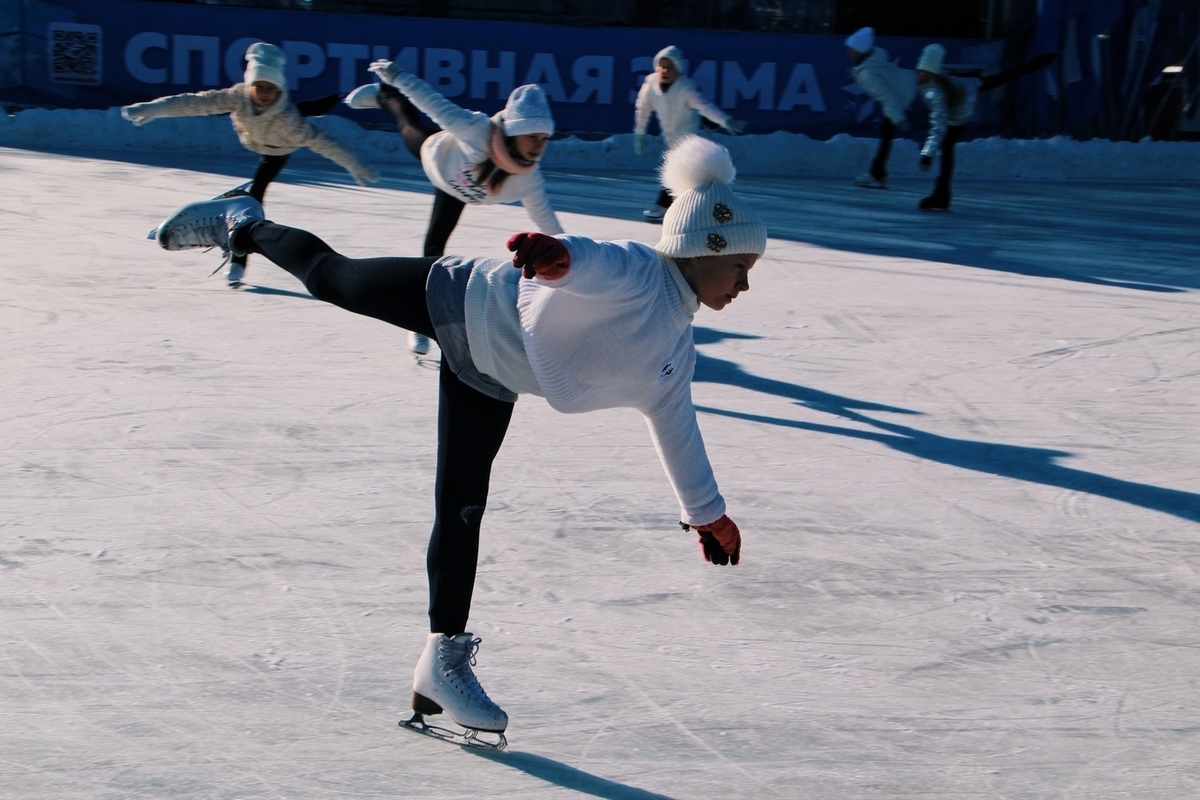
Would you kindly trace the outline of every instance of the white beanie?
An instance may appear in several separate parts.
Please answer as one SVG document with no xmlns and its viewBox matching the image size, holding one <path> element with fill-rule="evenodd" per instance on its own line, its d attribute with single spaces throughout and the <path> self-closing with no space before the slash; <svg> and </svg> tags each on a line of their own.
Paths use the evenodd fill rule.
<svg viewBox="0 0 1200 800">
<path fill-rule="evenodd" d="M 874 48 L 875 32 L 872 27 L 865 27 L 858 30 L 846 38 L 845 42 L 845 46 L 859 53 L 868 53 Z"/>
<path fill-rule="evenodd" d="M 505 136 L 514 136 L 537 133 L 554 134 L 554 122 L 546 96 L 538 84 L 521 85 L 513 90 L 508 99 L 506 106 L 500 114 L 500 119 Z"/>
<path fill-rule="evenodd" d="M 664 255 L 681 258 L 736 254 L 763 254 L 766 246 L 767 230 L 756 212 L 734 194 L 729 185 L 735 178 L 736 172 L 727 148 L 707 139 L 692 135 L 684 138 L 666 154 L 661 171 L 662 182 L 675 198 L 664 217 L 662 237 L 655 249 Z"/>
<path fill-rule="evenodd" d="M 684 65 L 684 57 L 682 51 L 676 46 L 672 45 L 660 50 L 655 56 L 653 62 L 653 67 L 656 68 L 661 59 L 666 58 L 673 62 L 677 70 L 681 75 L 685 74 Z"/>
<path fill-rule="evenodd" d="M 921 71 L 923 71 L 935 74 L 942 74 L 945 54 L 945 49 L 942 45 L 934 43 L 927 46 L 923 49 L 915 69 Z"/>
<path fill-rule="evenodd" d="M 247 49 L 245 57 L 248 63 L 244 76 L 245 84 L 250 85 L 258 81 L 265 81 L 284 89 L 288 86 L 284 70 L 286 62 L 286 55 L 278 46 L 263 42 L 256 42 Z"/>
</svg>

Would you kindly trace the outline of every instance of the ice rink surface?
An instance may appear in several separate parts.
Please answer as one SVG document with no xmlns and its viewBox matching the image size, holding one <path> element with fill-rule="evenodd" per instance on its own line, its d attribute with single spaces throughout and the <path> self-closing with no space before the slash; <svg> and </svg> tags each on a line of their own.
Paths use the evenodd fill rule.
<svg viewBox="0 0 1200 800">
<path fill-rule="evenodd" d="M 163 252 L 144 234 L 177 206 L 224 191 L 251 173 L 251 157 L 40 152 L 0 149 L 2 412 L 0 416 L 0 796 L 7 798 L 606 798 L 610 800 L 717 798 L 1187 798 L 1200 793 L 1200 190 L 1193 184 L 1143 185 L 959 182 L 952 213 L 924 216 L 913 209 L 932 181 L 905 181 L 885 192 L 858 190 L 846 180 L 746 176 L 737 186 L 765 217 L 773 237 L 744 297 L 723 312 L 698 314 L 695 399 L 716 475 L 745 539 L 741 566 L 714 569 L 677 525 L 677 506 L 640 417 L 631 410 L 561 416 L 536 397 L 522 397 L 494 474 L 471 624 L 482 641 L 476 674 L 511 717 L 508 752 L 483 756 L 399 730 L 426 627 L 424 553 L 432 512 L 437 371 L 406 352 L 403 331 L 316 302 L 286 273 L 253 256 L 242 291 L 210 276 L 218 254 Z M 269 218 L 312 230 L 349 255 L 417 254 L 431 195 L 415 164 L 364 190 L 330 165 L 297 158 L 266 197 Z M 653 174 L 564 171 L 548 175 L 550 195 L 570 233 L 656 242 L 658 230 L 637 220 L 656 191 Z M 504 238 L 531 225 L 520 207 L 467 208 L 449 251 L 502 255 Z"/>
</svg>

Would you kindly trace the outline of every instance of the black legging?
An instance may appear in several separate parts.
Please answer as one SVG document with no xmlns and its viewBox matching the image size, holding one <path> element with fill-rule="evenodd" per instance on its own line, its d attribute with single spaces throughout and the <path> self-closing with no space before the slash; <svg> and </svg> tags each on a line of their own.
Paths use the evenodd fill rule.
<svg viewBox="0 0 1200 800">
<path fill-rule="evenodd" d="M 504 439 L 514 404 L 489 397 L 459 381 L 443 357 L 439 378 L 438 446 L 435 485 L 435 519 L 427 553 L 430 630 L 453 636 L 466 630 L 475 579 L 481 519 L 486 505 L 492 464 Z M 425 285 L 434 259 L 393 257 L 354 259 L 340 255 L 312 233 L 263 221 L 237 232 L 237 247 L 263 255 L 302 281 L 314 298 L 436 339 L 426 303 Z"/>
<path fill-rule="evenodd" d="M 380 84 L 379 105 L 396 119 L 398 132 L 408 150 L 417 160 L 421 160 L 421 147 L 426 139 L 441 130 L 435 126 L 426 124 L 421 118 L 417 109 L 400 91 L 387 84 Z M 440 189 L 436 189 L 433 207 L 423 248 L 423 256 L 437 258 L 445 254 L 445 247 L 462 214 L 465 203 Z"/>
<path fill-rule="evenodd" d="M 948 126 L 940 147 L 941 158 L 940 163 L 940 170 L 932 197 L 949 202 L 951 196 L 950 189 L 951 181 L 955 166 L 955 147 L 963 132 L 963 126 L 953 126 Z"/>
<path fill-rule="evenodd" d="M 877 180 L 882 181 L 887 177 L 887 162 L 889 158 L 895 129 L 894 123 L 888 118 L 884 117 L 881 123 L 879 141 L 877 151 L 870 167 L 869 173 Z"/>
<path fill-rule="evenodd" d="M 267 188 L 287 164 L 291 154 L 283 155 L 262 155 L 255 170 L 248 193 L 260 203 L 264 203 Z M 302 117 L 325 115 L 342 100 L 337 94 L 311 100 L 298 102 L 296 108 Z M 245 267 L 246 256 L 232 256 L 231 262 Z"/>
</svg>

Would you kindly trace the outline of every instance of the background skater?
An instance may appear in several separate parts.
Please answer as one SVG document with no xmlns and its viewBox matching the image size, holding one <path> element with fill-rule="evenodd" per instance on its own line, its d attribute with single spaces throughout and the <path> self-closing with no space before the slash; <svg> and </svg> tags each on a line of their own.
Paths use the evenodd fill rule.
<svg viewBox="0 0 1200 800">
<path fill-rule="evenodd" d="M 917 81 L 913 71 L 903 69 L 891 63 L 887 51 L 875 45 L 874 28 L 864 27 L 844 40 L 852 67 L 851 73 L 857 85 L 880 106 L 882 116 L 879 141 L 876 154 L 867 172 L 855 180 L 856 185 L 866 188 L 886 188 L 887 168 L 894 132 L 898 129 L 902 131 L 909 128 L 905 111 L 916 96 Z"/>
<path fill-rule="evenodd" d="M 683 54 L 678 47 L 668 46 L 654 56 L 654 71 L 647 75 L 638 93 L 635 104 L 634 150 L 637 155 L 644 151 L 645 133 L 652 115 L 657 115 L 664 140 L 665 149 L 669 150 L 686 137 L 697 134 L 702 116 L 733 134 L 741 133 L 745 126 L 743 122 L 734 120 L 702 96 L 696 86 L 685 74 Z M 642 213 L 647 222 L 660 223 L 673 199 L 667 189 L 662 188 L 654 204 Z"/>
<path fill-rule="evenodd" d="M 305 103 L 293 104 L 290 99 L 285 74 L 286 55 L 278 46 L 258 41 L 247 49 L 244 81 L 229 88 L 169 96 L 123 107 L 121 116 L 139 126 L 157 118 L 229 114 L 241 144 L 261 156 L 248 192 L 262 204 L 268 186 L 283 168 L 294 151 L 306 147 L 338 164 L 348 171 L 360 185 L 378 180 L 378 174 L 334 138 L 301 118 L 326 114 L 341 98 L 332 96 Z M 239 286 L 245 270 L 246 256 L 233 256 L 226 277 L 231 286 Z"/>
<path fill-rule="evenodd" d="M 347 97 L 346 103 L 356 108 L 385 108 L 394 118 L 407 149 L 419 160 L 436 193 L 424 245 L 423 256 L 441 257 L 465 206 L 521 202 L 542 233 L 555 234 L 564 232 L 548 200 L 539 163 L 555 124 L 544 93 L 538 85 L 524 85 L 512 90 L 504 109 L 492 117 L 457 106 L 417 76 L 402 71 L 392 61 L 380 60 L 368 67 L 385 83 L 361 86 Z M 429 341 L 424 333 L 413 331 L 409 333 L 409 348 L 420 356 L 429 350 Z M 421 120 L 417 109 L 429 116 L 439 127 L 431 127 Z"/>
</svg>

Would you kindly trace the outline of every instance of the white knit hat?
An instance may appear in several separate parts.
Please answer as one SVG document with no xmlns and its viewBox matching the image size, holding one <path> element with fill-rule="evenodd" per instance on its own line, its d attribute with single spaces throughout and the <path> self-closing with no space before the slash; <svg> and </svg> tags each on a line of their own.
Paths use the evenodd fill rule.
<svg viewBox="0 0 1200 800">
<path fill-rule="evenodd" d="M 661 59 L 666 58 L 673 62 L 677 70 L 681 75 L 685 74 L 684 65 L 684 57 L 682 51 L 676 46 L 672 45 L 661 50 L 654 56 L 653 65 L 655 69 Z"/>
<path fill-rule="evenodd" d="M 500 118 L 505 136 L 514 136 L 537 133 L 554 134 L 554 121 L 545 94 L 538 84 L 521 85 L 512 91 L 505 107 L 500 114 Z"/>
<path fill-rule="evenodd" d="M 846 47 L 860 53 L 868 53 L 874 48 L 875 32 L 872 27 L 865 27 L 856 31 L 845 39 L 845 45 Z"/>
<path fill-rule="evenodd" d="M 288 86 L 284 70 L 286 62 L 286 55 L 280 48 L 275 45 L 263 42 L 256 42 L 247 49 L 245 57 L 248 63 L 244 76 L 245 84 L 250 85 L 258 81 L 265 81 L 284 89 Z"/>
<path fill-rule="evenodd" d="M 944 57 L 946 52 L 943 46 L 935 43 L 927 46 L 923 49 L 915 69 L 921 71 L 923 71 L 935 74 L 942 74 Z"/>
<path fill-rule="evenodd" d="M 666 154 L 661 171 L 662 182 L 675 198 L 664 217 L 662 237 L 656 248 L 661 254 L 682 258 L 736 254 L 763 254 L 766 246 L 767 230 L 756 212 L 734 194 L 729 185 L 735 179 L 736 171 L 727 148 L 707 139 L 693 135 L 684 138 Z"/>
</svg>

